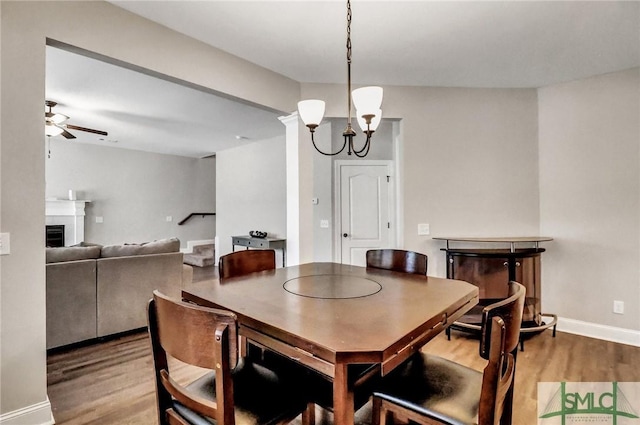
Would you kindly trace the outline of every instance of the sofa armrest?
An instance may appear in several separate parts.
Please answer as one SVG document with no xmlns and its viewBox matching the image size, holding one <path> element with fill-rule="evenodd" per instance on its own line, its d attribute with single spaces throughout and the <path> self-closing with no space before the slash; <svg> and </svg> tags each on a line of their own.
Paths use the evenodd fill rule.
<svg viewBox="0 0 640 425">
<path fill-rule="evenodd" d="M 80 260 L 46 264 L 46 345 L 47 349 L 53 348 L 90 339 L 97 338 L 96 313 L 96 260 Z"/>
<path fill-rule="evenodd" d="M 183 289 L 190 285 L 193 281 L 193 268 L 192 266 L 187 264 L 183 264 L 182 275 L 182 287 Z"/>
</svg>

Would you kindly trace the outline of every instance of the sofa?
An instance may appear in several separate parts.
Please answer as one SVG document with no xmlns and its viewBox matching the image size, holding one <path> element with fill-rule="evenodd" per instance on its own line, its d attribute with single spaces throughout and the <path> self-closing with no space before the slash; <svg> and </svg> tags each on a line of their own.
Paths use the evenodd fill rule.
<svg viewBox="0 0 640 425">
<path fill-rule="evenodd" d="M 47 349 L 58 347 L 141 328 L 147 326 L 146 306 L 156 288 L 169 296 L 180 297 L 181 289 L 192 282 L 193 272 L 192 267 L 183 263 L 183 255 L 180 251 L 180 240 L 172 238 L 145 243 L 102 246 L 82 243 L 78 246 L 59 248 L 46 248 L 46 301 Z"/>
</svg>

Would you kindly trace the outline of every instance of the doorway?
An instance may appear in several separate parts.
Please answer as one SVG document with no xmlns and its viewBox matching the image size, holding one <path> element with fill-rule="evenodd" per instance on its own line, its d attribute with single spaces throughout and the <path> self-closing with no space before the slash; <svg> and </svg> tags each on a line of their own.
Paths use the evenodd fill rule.
<svg viewBox="0 0 640 425">
<path fill-rule="evenodd" d="M 395 247 L 397 227 L 395 213 L 395 179 L 393 161 L 387 160 L 362 160 L 358 161 L 335 161 L 336 225 L 336 258 L 339 263 L 361 266 L 366 266 L 366 251 L 370 249 L 389 248 Z"/>
</svg>

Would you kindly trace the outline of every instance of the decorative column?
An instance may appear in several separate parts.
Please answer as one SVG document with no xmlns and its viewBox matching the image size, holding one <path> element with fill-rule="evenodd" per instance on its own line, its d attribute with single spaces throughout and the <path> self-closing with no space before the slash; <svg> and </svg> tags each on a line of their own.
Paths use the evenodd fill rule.
<svg viewBox="0 0 640 425">
<path fill-rule="evenodd" d="M 312 207 L 313 189 L 313 161 L 311 147 L 311 142 L 305 139 L 309 137 L 307 130 L 299 125 L 298 113 L 296 112 L 290 115 L 279 118 L 286 128 L 286 173 L 287 195 L 287 265 L 296 265 L 313 261 L 313 211 Z"/>
</svg>

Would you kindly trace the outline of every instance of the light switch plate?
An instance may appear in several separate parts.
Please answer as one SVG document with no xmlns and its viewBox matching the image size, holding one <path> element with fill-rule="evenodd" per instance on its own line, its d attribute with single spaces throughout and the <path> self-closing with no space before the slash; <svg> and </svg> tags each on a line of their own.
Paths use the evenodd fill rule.
<svg viewBox="0 0 640 425">
<path fill-rule="evenodd" d="M 427 236 L 425 235 L 430 235 L 430 227 L 428 223 L 420 223 L 422 224 L 418 224 L 418 235 L 422 235 Z"/>
<path fill-rule="evenodd" d="M 9 255 L 10 253 L 10 233 L 0 233 L 0 255 Z"/>
<path fill-rule="evenodd" d="M 320 227 L 323 228 L 328 228 L 329 226 L 329 221 L 327 220 L 321 220 L 320 223 Z"/>
<path fill-rule="evenodd" d="M 624 303 L 625 302 L 616 300 L 616 301 L 613 302 L 613 313 L 618 314 L 624 314 Z"/>
<path fill-rule="evenodd" d="M 103 217 L 101 216 L 96 216 L 95 218 L 95 222 L 98 223 L 103 223 Z"/>
</svg>

